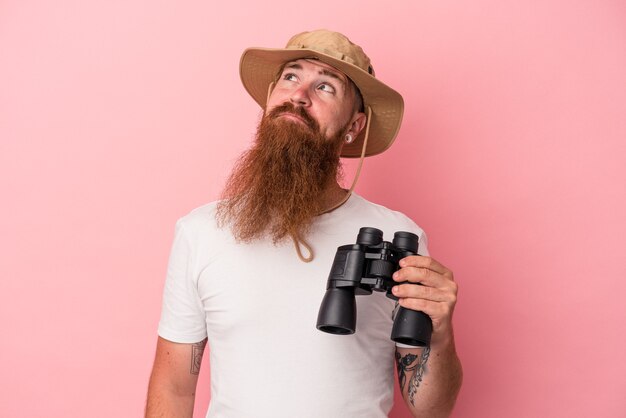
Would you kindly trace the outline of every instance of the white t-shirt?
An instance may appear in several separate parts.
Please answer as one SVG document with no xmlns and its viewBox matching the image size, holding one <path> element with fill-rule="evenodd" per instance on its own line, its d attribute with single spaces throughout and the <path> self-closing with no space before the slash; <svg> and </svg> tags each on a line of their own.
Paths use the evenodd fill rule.
<svg viewBox="0 0 626 418">
<path fill-rule="evenodd" d="M 359 227 L 374 227 L 384 231 L 384 240 L 391 241 L 395 231 L 411 231 L 419 236 L 419 254 L 427 255 L 426 240 L 423 230 L 403 214 L 372 203 L 354 193 L 344 205 L 315 219 L 307 241 L 315 250 L 315 259 L 309 263 L 301 262 L 291 241 L 274 246 L 270 240 L 237 245 L 228 228 L 217 228 L 215 220 L 215 202 L 196 209 L 178 221 L 165 284 L 162 313 L 158 331 L 161 338 L 180 343 L 195 343 L 208 337 L 211 377 L 211 401 L 207 416 L 211 418 L 350 418 L 386 417 L 393 403 L 394 342 L 390 338 L 395 302 L 379 292 L 357 297 L 357 331 L 351 335 L 333 335 L 316 330 L 318 310 L 326 289 L 328 275 L 338 246 L 355 243 Z"/>
</svg>

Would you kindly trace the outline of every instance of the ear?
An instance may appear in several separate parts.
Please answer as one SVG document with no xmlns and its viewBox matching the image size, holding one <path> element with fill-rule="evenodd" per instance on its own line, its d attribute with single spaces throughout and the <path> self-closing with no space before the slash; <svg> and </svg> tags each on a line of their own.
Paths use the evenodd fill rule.
<svg viewBox="0 0 626 418">
<path fill-rule="evenodd" d="M 356 138 L 365 126 L 367 119 L 366 113 L 358 112 L 353 115 L 350 122 L 348 131 L 345 133 L 353 136 L 351 137 Z"/>
</svg>

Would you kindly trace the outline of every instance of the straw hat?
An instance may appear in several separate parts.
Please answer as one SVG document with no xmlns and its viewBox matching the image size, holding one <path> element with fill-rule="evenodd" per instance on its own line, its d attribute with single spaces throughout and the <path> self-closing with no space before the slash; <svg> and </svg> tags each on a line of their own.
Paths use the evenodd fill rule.
<svg viewBox="0 0 626 418">
<path fill-rule="evenodd" d="M 372 115 L 365 157 L 381 153 L 391 146 L 400 128 L 404 106 L 402 96 L 376 78 L 370 60 L 360 47 L 352 42 L 345 36 L 339 33 L 326 30 L 318 30 L 299 34 L 292 37 L 284 49 L 248 48 L 243 52 L 240 63 L 240 74 L 242 82 L 248 92 L 263 109 L 267 101 L 268 87 L 275 80 L 282 65 L 288 62 L 303 58 L 318 59 L 342 72 L 354 82 L 361 92 L 365 108 L 370 107 Z M 351 158 L 360 156 L 365 135 L 365 128 L 352 143 L 344 145 L 341 156 Z"/>
</svg>

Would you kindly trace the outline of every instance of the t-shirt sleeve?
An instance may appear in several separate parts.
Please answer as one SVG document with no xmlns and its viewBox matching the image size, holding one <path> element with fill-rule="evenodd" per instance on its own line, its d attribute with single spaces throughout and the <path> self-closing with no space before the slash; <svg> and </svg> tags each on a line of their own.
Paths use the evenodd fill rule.
<svg viewBox="0 0 626 418">
<path fill-rule="evenodd" d="M 196 256 L 194 246 L 184 225 L 183 220 L 179 219 L 176 225 L 175 236 L 170 254 L 164 289 L 161 316 L 158 328 L 158 335 L 170 341 L 182 343 L 193 343 L 203 340 L 207 336 L 204 310 L 198 293 L 195 268 L 194 268 Z"/>
<path fill-rule="evenodd" d="M 418 245 L 418 255 L 427 256 L 429 256 L 428 243 L 427 236 L 426 234 L 422 229 L 420 234 L 418 234 L 419 238 Z"/>
</svg>

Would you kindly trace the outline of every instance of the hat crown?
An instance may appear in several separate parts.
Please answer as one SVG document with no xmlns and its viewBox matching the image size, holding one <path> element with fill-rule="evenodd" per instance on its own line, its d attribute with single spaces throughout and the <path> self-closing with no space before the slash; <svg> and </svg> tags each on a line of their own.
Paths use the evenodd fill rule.
<svg viewBox="0 0 626 418">
<path fill-rule="evenodd" d="M 364 52 L 362 48 L 352 42 L 343 34 L 336 32 L 322 29 L 313 31 L 300 33 L 292 37 L 287 43 L 286 49 L 310 49 L 330 56 L 358 67 L 369 74 L 373 76 L 375 75 L 370 59 Z"/>
</svg>

